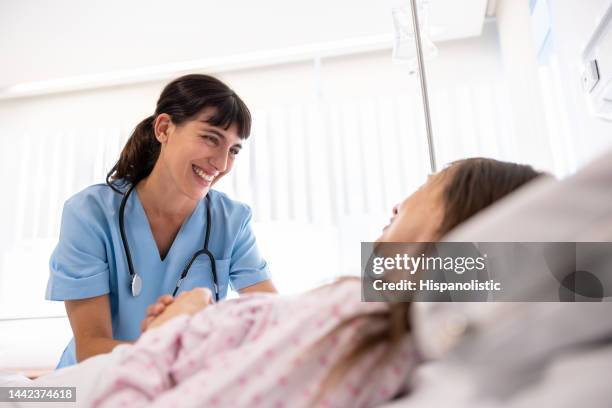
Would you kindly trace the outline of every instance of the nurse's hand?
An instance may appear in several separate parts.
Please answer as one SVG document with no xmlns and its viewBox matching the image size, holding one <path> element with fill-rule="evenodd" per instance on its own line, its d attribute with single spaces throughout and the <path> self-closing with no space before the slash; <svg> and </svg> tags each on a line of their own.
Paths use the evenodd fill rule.
<svg viewBox="0 0 612 408">
<path fill-rule="evenodd" d="M 156 327 L 173 318 L 179 315 L 186 314 L 192 315 L 213 303 L 212 298 L 213 298 L 212 293 L 208 288 L 195 288 L 190 291 L 182 292 L 171 304 L 166 307 L 164 311 L 151 322 L 148 326 L 149 329 Z"/>
<path fill-rule="evenodd" d="M 146 315 L 145 319 L 141 322 L 141 332 L 146 331 L 152 321 L 160 315 L 165 310 L 167 306 L 174 302 L 174 299 L 171 295 L 167 294 L 166 295 L 160 296 L 155 303 L 148 306 L 146 310 Z"/>
</svg>

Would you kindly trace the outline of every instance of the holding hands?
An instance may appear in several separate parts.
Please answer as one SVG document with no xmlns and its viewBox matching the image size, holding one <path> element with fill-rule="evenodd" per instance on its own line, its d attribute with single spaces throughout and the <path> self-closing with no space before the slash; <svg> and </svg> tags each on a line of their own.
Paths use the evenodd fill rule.
<svg viewBox="0 0 612 408">
<path fill-rule="evenodd" d="M 207 288 L 196 288 L 180 293 L 175 299 L 170 295 L 164 295 L 158 298 L 155 304 L 148 306 L 145 319 L 141 322 L 141 331 L 143 332 L 151 328 L 156 327 L 177 316 L 183 314 L 187 314 L 191 315 L 203 309 L 208 305 L 213 303 L 211 291 Z"/>
</svg>

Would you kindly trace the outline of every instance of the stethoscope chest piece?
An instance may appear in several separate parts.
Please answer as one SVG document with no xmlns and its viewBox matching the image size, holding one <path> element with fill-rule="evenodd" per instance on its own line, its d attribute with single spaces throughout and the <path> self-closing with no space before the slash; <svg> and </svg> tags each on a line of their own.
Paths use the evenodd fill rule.
<svg viewBox="0 0 612 408">
<path fill-rule="evenodd" d="M 138 274 L 134 274 L 131 280 L 131 290 L 132 294 L 135 298 L 137 296 L 141 293 L 142 285 L 142 280 Z"/>
</svg>

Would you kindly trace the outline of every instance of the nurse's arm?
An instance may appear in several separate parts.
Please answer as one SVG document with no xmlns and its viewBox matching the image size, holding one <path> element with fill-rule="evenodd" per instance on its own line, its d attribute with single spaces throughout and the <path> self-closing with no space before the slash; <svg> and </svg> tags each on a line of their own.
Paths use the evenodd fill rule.
<svg viewBox="0 0 612 408">
<path fill-rule="evenodd" d="M 85 299 L 73 300 L 66 300 L 65 305 L 67 313 L 74 336 L 76 349 L 76 356 L 77 362 L 96 355 L 110 352 L 116 346 L 124 342 L 113 339 L 112 327 L 110 309 L 110 303 L 108 295 L 104 295 Z"/>
<path fill-rule="evenodd" d="M 277 293 L 277 290 L 271 280 L 267 279 L 269 280 L 262 281 L 250 286 L 244 288 L 238 291 L 242 294 L 257 292 L 264 292 Z"/>
</svg>

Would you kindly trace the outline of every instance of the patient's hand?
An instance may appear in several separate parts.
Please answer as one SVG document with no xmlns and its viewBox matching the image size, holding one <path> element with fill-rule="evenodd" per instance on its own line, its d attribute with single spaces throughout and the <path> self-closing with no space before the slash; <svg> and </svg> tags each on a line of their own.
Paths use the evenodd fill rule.
<svg viewBox="0 0 612 408">
<path fill-rule="evenodd" d="M 187 314 L 192 315 L 201 310 L 212 303 L 212 292 L 207 288 L 195 288 L 186 292 L 182 292 L 176 299 L 165 308 L 165 310 L 150 323 L 147 328 L 154 328 L 175 317 L 182 314 Z"/>
</svg>

